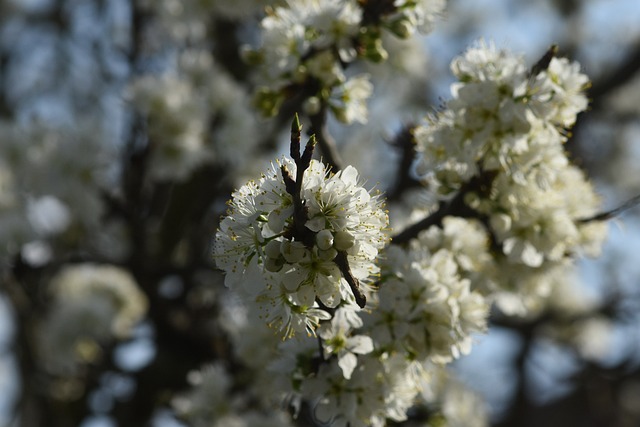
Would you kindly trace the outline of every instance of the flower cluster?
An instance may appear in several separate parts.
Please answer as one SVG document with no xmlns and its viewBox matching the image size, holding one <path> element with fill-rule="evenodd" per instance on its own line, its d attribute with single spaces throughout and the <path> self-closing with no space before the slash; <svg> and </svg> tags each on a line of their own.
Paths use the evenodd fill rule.
<svg viewBox="0 0 640 427">
<path fill-rule="evenodd" d="M 446 363 L 471 350 L 472 333 L 485 332 L 488 313 L 488 303 L 479 292 L 471 290 L 471 280 L 461 277 L 454 253 L 442 247 L 432 254 L 419 239 L 406 250 L 395 246 L 388 249 L 383 273 L 387 279 L 381 284 L 378 294 L 379 307 L 367 317 L 369 333 L 376 338 L 378 346 L 388 352 L 405 354 L 417 359 L 437 363 Z"/>
<path fill-rule="evenodd" d="M 53 236 L 68 235 L 67 242 L 71 244 L 78 239 L 85 239 L 89 230 L 95 230 L 104 211 L 101 191 L 106 186 L 108 161 L 112 153 L 107 142 L 95 137 L 96 122 L 89 120 L 80 123 L 73 129 L 63 126 L 54 126 L 36 121 L 23 126 L 7 122 L 0 122 L 0 211 L 0 239 L 3 243 L 0 253 L 0 261 L 7 254 L 14 255 L 22 250 L 25 244 L 44 241 Z"/>
<path fill-rule="evenodd" d="M 273 375 L 268 383 L 257 380 L 270 396 L 286 396 L 294 405 L 309 401 L 318 420 L 336 425 L 383 426 L 387 420 L 404 421 L 408 412 L 445 364 L 470 350 L 472 334 L 486 330 L 488 302 L 480 292 L 471 289 L 471 276 L 465 271 L 483 263 L 482 249 L 486 254 L 486 236 L 463 220 L 450 219 L 447 231 L 441 236 L 433 226 L 407 249 L 394 246 L 387 249 L 378 283 L 380 292 L 371 292 L 366 283 L 379 269 L 374 263 L 386 242 L 387 215 L 378 196 L 373 196 L 359 184 L 357 172 L 352 166 L 332 175 L 318 162 L 309 159 L 314 139 L 308 143 L 302 156 L 296 155 L 299 138 L 299 125 L 296 119 L 292 131 L 292 160 L 283 159 L 259 180 L 250 182 L 234 193 L 229 214 L 222 221 L 215 240 L 214 255 L 218 266 L 226 271 L 226 284 L 244 297 L 247 320 L 236 322 L 225 315 L 225 323 L 236 343 L 239 359 L 258 370 Z M 269 324 L 284 330 L 286 340 L 250 325 L 257 312 Z M 370 310 L 360 310 L 359 291 L 368 297 Z M 256 361 L 255 354 L 270 355 Z M 306 329 L 307 334 L 293 334 Z"/>
<path fill-rule="evenodd" d="M 81 264 L 66 267 L 53 278 L 50 285 L 54 300 L 54 305 L 41 326 L 38 344 L 48 369 L 56 373 L 75 370 L 80 364 L 94 361 L 100 354 L 100 346 L 113 340 L 127 338 L 131 333 L 133 327 L 146 315 L 147 305 L 146 296 L 140 291 L 132 276 L 127 272 L 119 268 L 107 265 Z"/>
<path fill-rule="evenodd" d="M 459 81 L 452 86 L 453 99 L 447 103 L 447 108 L 432 120 L 429 125 L 418 129 L 417 134 L 424 152 L 423 167 L 433 173 L 442 193 L 447 193 L 460 188 L 463 183 L 482 172 L 495 171 L 511 176 L 513 180 L 524 185 L 529 179 L 542 188 L 556 181 L 556 174 L 568 163 L 561 144 L 567 139 L 564 130 L 574 124 L 577 113 L 585 109 L 587 102 L 584 92 L 588 82 L 586 76 L 580 73 L 578 65 L 569 63 L 566 59 L 552 58 L 546 69 L 535 74 L 526 68 L 523 59 L 481 42 L 478 47 L 471 49 L 452 63 L 452 70 Z"/>
<path fill-rule="evenodd" d="M 156 0 L 138 0 L 139 7 L 146 12 L 157 16 L 159 22 L 156 37 L 160 37 L 168 35 L 175 41 L 182 42 L 191 45 L 198 43 L 206 42 L 208 33 L 217 23 L 211 18 L 216 17 L 232 20 L 246 19 L 259 12 L 264 6 L 264 0 Z"/>
<path fill-rule="evenodd" d="M 587 101 L 582 92 L 587 82 L 576 65 L 550 55 L 528 71 L 521 59 L 483 44 L 452 62 L 458 81 L 453 87 L 454 100 L 427 126 L 418 127 L 414 134 L 424 154 L 422 161 L 436 194 L 432 196 L 450 216 L 443 215 L 411 236 L 385 248 L 379 268 L 375 263 L 387 241 L 383 232 L 388 221 L 379 198 L 371 195 L 359 184 L 356 171 L 351 167 L 330 175 L 320 163 L 310 160 L 311 140 L 301 157 L 292 138 L 292 160 L 282 160 L 257 181 L 251 181 L 234 193 L 229 214 L 222 222 L 214 246 L 218 266 L 226 271 L 226 285 L 243 293 L 248 312 L 285 331 L 285 342 L 275 343 L 279 337 L 256 330 L 248 333 L 255 341 L 248 347 L 241 331 L 248 327 L 232 328 L 240 358 L 248 365 L 275 375 L 272 382 L 260 386 L 298 405 L 309 402 L 318 421 L 347 426 L 383 426 L 387 421 L 404 422 L 411 407 L 422 401 L 429 405 L 439 404 L 442 415 L 452 422 L 468 423 L 468 415 L 452 411 L 453 390 L 442 385 L 444 365 L 470 351 L 474 335 L 486 331 L 490 304 L 497 303 L 504 312 L 524 315 L 540 308 L 571 267 L 571 256 L 578 252 L 597 253 L 605 228 L 589 219 L 598 209 L 598 198 L 580 170 L 570 164 L 562 148 L 567 131 Z M 253 361 L 249 354 L 252 348 L 267 348 L 272 363 Z M 368 299 L 368 310 L 359 310 L 359 288 Z M 367 285 L 373 275 L 378 276 L 375 293 Z M 466 395 L 470 409 L 479 406 L 474 397 Z M 293 334 L 306 329 L 309 336 Z"/>
<path fill-rule="evenodd" d="M 518 264 L 539 269 L 536 274 L 552 270 L 568 256 L 577 252 L 596 253 L 604 236 L 605 224 L 586 220 L 597 212 L 599 199 L 581 171 L 569 163 L 562 146 L 567 137 L 566 129 L 575 123 L 576 115 L 586 107 L 587 101 L 583 92 L 588 82 L 586 76 L 580 73 L 578 65 L 555 57 L 553 49 L 529 71 L 522 59 L 481 42 L 478 47 L 471 49 L 452 63 L 452 68 L 459 81 L 452 86 L 453 98 L 442 113 L 431 119 L 431 124 L 416 129 L 416 137 L 423 151 L 422 165 L 443 199 L 454 193 L 485 222 L 494 241 L 506 258 L 496 257 L 493 268 L 502 273 L 486 274 L 497 288 L 509 288 L 506 271 L 514 271 L 514 280 L 523 271 Z M 539 296 L 548 295 L 548 291 L 539 286 Z"/>
<path fill-rule="evenodd" d="M 149 174 L 153 180 L 186 180 L 194 170 L 203 165 L 215 162 L 236 163 L 254 139 L 255 122 L 249 110 L 247 94 L 228 74 L 218 67 L 209 53 L 199 48 L 183 51 L 178 59 L 177 73 L 161 75 L 145 75 L 133 81 L 129 89 L 130 101 L 143 113 L 148 125 L 150 160 Z M 221 142 L 229 140 L 241 142 L 232 146 Z"/>
<path fill-rule="evenodd" d="M 426 405 L 432 410 L 439 407 L 445 413 L 455 418 L 453 396 L 449 396 L 449 376 L 446 372 L 446 365 L 417 358 L 400 344 L 394 349 L 382 347 L 384 333 L 373 333 L 375 314 L 370 318 L 364 311 L 355 311 L 353 306 L 342 306 L 336 310 L 330 322 L 322 322 L 317 337 L 297 336 L 285 341 L 266 331 L 263 325 L 256 325 L 255 314 L 232 305 L 222 316 L 232 336 L 237 359 L 254 370 L 254 392 L 259 396 L 271 398 L 270 406 L 283 401 L 291 405 L 293 410 L 299 410 L 303 401 L 311 405 L 313 415 L 317 421 L 340 426 L 385 426 L 389 421 L 400 422 L 407 420 L 409 410 L 416 405 Z M 486 418 L 482 411 L 472 418 L 481 426 Z M 423 334 L 443 325 L 424 325 Z M 467 403 L 479 408 L 479 403 L 466 394 Z M 400 320 L 403 313 L 397 312 L 395 316 Z M 457 414 L 461 418 L 467 414 Z M 459 389 L 456 397 L 462 393 Z"/>
<path fill-rule="evenodd" d="M 225 427 L 229 426 L 246 427 L 254 426 L 277 427 L 286 427 L 292 425 L 290 418 L 283 410 L 275 411 L 271 408 L 267 411 L 262 411 L 251 409 L 250 397 L 246 395 L 236 395 L 230 398 L 233 383 L 232 378 L 222 364 L 218 363 L 189 373 L 187 379 L 192 388 L 187 392 L 174 398 L 171 402 L 179 417 L 187 421 L 192 427 Z"/>
<path fill-rule="evenodd" d="M 312 404 L 314 417 L 322 421 L 334 420 L 334 425 L 384 425 L 387 418 L 399 421 L 406 418 L 406 410 L 413 405 L 419 392 L 424 388 L 427 372 L 436 369 L 435 365 L 428 367 L 405 359 L 399 353 L 394 356 L 376 351 L 374 338 L 366 328 L 362 317 L 365 312 L 357 310 L 355 305 L 342 305 L 334 311 L 333 318 L 322 323 L 317 332 L 317 337 L 299 335 L 283 341 L 263 325 L 255 323 L 260 321 L 250 307 L 238 307 L 238 301 L 230 300 L 221 318 L 233 341 L 236 359 L 255 370 L 254 384 L 256 395 L 270 398 L 270 406 L 283 401 L 298 409 L 303 401 Z"/>
<path fill-rule="evenodd" d="M 359 75 L 348 79 L 344 72 L 345 65 L 352 62 L 357 58 L 364 58 L 374 62 L 381 62 L 387 58 L 388 54 L 382 45 L 382 29 L 402 38 L 407 38 L 417 29 L 424 32 L 430 31 L 432 23 L 444 7 L 444 0 L 404 1 L 391 2 L 383 7 L 353 0 L 297 0 L 286 1 L 281 5 L 269 8 L 262 22 L 262 46 L 257 49 L 246 49 L 245 56 L 249 62 L 259 64 L 263 72 L 263 84 L 257 92 L 257 105 L 264 114 L 269 116 L 276 114 L 281 103 L 295 87 L 303 91 L 306 97 L 305 108 L 311 114 L 317 112 L 321 105 L 329 104 L 336 117 L 347 124 L 355 121 L 366 122 L 367 116 L 364 102 L 372 94 L 372 87 L 366 75 Z"/>
<path fill-rule="evenodd" d="M 228 214 L 221 223 L 215 241 L 215 257 L 218 267 L 226 272 L 225 284 L 233 289 L 241 288 L 253 305 L 257 305 L 267 323 L 285 331 L 287 336 L 300 331 L 314 332 L 319 320 L 330 318 L 326 308 L 335 308 L 342 304 L 358 304 L 362 307 L 369 291 L 369 283 L 379 270 L 375 263 L 379 251 L 387 241 L 386 230 L 388 219 L 379 195 L 371 195 L 361 184 L 356 169 L 350 166 L 335 174 L 331 173 L 318 161 L 310 160 L 305 170 L 298 174 L 299 165 L 286 158 L 274 165 L 259 181 L 251 181 L 233 193 Z M 290 174 L 298 177 L 299 183 L 291 181 Z M 290 187 L 299 184 L 299 194 Z"/>
</svg>

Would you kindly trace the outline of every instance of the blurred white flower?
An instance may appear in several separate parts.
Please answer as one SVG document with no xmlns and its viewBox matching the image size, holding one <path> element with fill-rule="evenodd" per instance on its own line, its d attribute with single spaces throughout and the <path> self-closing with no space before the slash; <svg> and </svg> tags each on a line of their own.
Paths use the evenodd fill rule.
<svg viewBox="0 0 640 427">
<path fill-rule="evenodd" d="M 348 80 L 332 93 L 329 104 L 337 119 L 345 123 L 349 124 L 355 121 L 365 124 L 368 120 L 368 113 L 366 101 L 373 93 L 373 85 L 370 83 L 368 75 L 358 75 Z"/>
<path fill-rule="evenodd" d="M 100 354 L 101 346 L 115 339 L 124 339 L 130 335 L 134 326 L 143 318 L 147 309 L 147 300 L 129 273 L 115 266 L 87 264 L 65 266 L 52 280 L 49 286 L 53 297 L 53 306 L 39 329 L 39 347 L 43 362 L 49 370 L 59 374 L 74 372 L 80 364 L 94 361 Z"/>
<path fill-rule="evenodd" d="M 184 181 L 199 167 L 216 162 L 239 166 L 256 139 L 256 120 L 250 110 L 248 95 L 238 83 L 215 63 L 208 51 L 194 48 L 185 50 L 178 58 L 178 67 L 174 74 L 156 75 L 144 75 L 132 81 L 128 89 L 129 100 L 145 117 L 148 129 L 149 173 L 152 180 L 165 181 L 169 180 Z"/>
</svg>

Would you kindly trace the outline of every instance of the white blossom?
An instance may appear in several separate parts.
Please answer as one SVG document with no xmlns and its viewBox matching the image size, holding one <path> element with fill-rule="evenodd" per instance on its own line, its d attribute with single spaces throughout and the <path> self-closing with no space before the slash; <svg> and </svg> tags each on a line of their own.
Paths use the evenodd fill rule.
<svg viewBox="0 0 640 427">
<path fill-rule="evenodd" d="M 329 174 L 318 161 L 311 161 L 309 168 L 304 172 L 301 195 L 306 207 L 307 217 L 305 229 L 314 236 L 332 236 L 333 246 L 326 249 L 326 242 L 317 245 L 317 238 L 310 247 L 287 236 L 292 226 L 293 198 L 286 190 L 280 168 L 274 165 L 258 182 L 251 181 L 234 193 L 228 214 L 221 223 L 215 242 L 215 257 L 218 267 L 226 271 L 226 285 L 236 289 L 245 282 L 244 294 L 262 313 L 266 322 L 286 331 L 287 336 L 300 331 L 313 332 L 324 315 L 318 307 L 316 299 L 329 308 L 353 301 L 354 297 L 335 259 L 339 251 L 346 253 L 352 275 L 360 282 L 364 292 L 368 292 L 366 283 L 379 271 L 375 263 L 378 252 L 387 241 L 385 231 L 388 221 L 381 199 L 376 195 L 372 195 L 360 184 L 357 172 L 353 167 L 348 167 L 336 174 Z M 286 159 L 282 162 L 294 176 L 296 166 Z"/>
<path fill-rule="evenodd" d="M 468 389 L 461 383 L 455 380 L 450 379 L 446 384 L 441 398 L 442 402 L 442 414 L 447 422 L 443 424 L 447 427 L 485 427 L 489 425 L 488 412 L 485 404 L 479 395 Z"/>
<path fill-rule="evenodd" d="M 364 124 L 367 119 L 366 99 L 371 95 L 372 86 L 363 76 L 347 77 L 345 73 L 346 66 L 359 58 L 381 63 L 389 56 L 383 45 L 383 28 L 402 38 L 407 38 L 417 29 L 424 33 L 430 31 L 435 18 L 442 13 L 445 0 L 402 1 L 398 0 L 384 7 L 376 7 L 366 3 L 353 0 L 287 0 L 268 8 L 265 18 L 261 22 L 261 45 L 254 49 L 246 47 L 244 51 L 247 62 L 261 66 L 260 84 L 256 93 L 257 104 L 265 115 L 270 116 L 276 114 L 283 99 L 290 96 L 291 89 L 302 87 L 313 87 L 316 93 L 306 95 L 304 102 L 305 110 L 311 114 L 318 112 L 320 103 L 328 104 L 337 119 L 347 124 L 357 120 Z"/>
<path fill-rule="evenodd" d="M 114 317 L 111 321 L 110 331 L 117 337 L 125 337 L 129 335 L 133 326 L 143 317 L 146 312 L 148 303 L 146 297 L 138 287 L 130 273 L 117 267 L 106 265 L 80 264 L 66 267 L 53 278 L 51 283 L 52 291 L 57 299 L 62 302 L 95 298 L 105 298 L 114 309 Z"/>
<path fill-rule="evenodd" d="M 96 136 L 96 123 L 91 119 L 87 118 L 79 121 L 75 129 L 62 125 L 56 126 L 36 121 L 21 125 L 0 121 L 0 216 L 0 238 L 3 242 L 0 258 L 8 254 L 19 253 L 23 245 L 32 241 L 66 235 L 66 242 L 72 245 L 79 239 L 92 240 L 100 231 L 100 220 L 105 210 L 103 194 L 108 186 L 107 171 L 115 153 L 104 139 Z"/>
<path fill-rule="evenodd" d="M 371 84 L 367 75 L 360 75 L 347 80 L 343 85 L 333 92 L 329 102 L 331 108 L 338 120 L 348 124 L 357 121 L 364 124 L 368 122 L 368 115 L 366 101 L 371 95 L 373 91 L 373 85 Z"/>
<path fill-rule="evenodd" d="M 223 365 L 219 363 L 208 366 L 206 366 L 199 370 L 189 372 L 187 379 L 192 388 L 188 392 L 178 396 L 172 400 L 172 405 L 178 414 L 183 418 L 189 420 L 190 424 L 196 427 L 203 426 L 210 426 L 211 421 L 219 419 L 232 412 L 232 403 L 229 398 L 228 394 L 232 384 L 232 380 Z"/>
<path fill-rule="evenodd" d="M 446 0 L 421 0 L 417 1 L 407 0 L 395 0 L 394 5 L 397 9 L 397 11 L 390 20 L 399 19 L 407 24 L 407 28 L 405 31 L 409 34 L 413 33 L 415 29 L 424 34 L 432 31 L 434 22 L 442 13 L 446 4 Z"/>
<path fill-rule="evenodd" d="M 569 129 L 575 122 L 577 114 L 587 109 L 588 101 L 585 91 L 589 84 L 589 78 L 580 72 L 580 65 L 576 62 L 571 62 L 567 59 L 553 57 L 547 68 L 537 76 L 530 91 L 533 96 L 533 105 L 537 112 L 552 122 Z"/>
<path fill-rule="evenodd" d="M 133 105 L 143 114 L 148 126 L 148 147 L 150 154 L 149 174 L 152 180 L 161 181 L 173 180 L 184 181 L 199 167 L 217 162 L 238 165 L 255 141 L 256 124 L 254 115 L 250 113 L 248 96 L 238 84 L 214 62 L 210 54 L 203 49 L 190 49 L 182 52 L 178 58 L 178 67 L 174 72 L 161 75 L 145 75 L 132 81 L 128 89 L 128 96 Z M 216 126 L 210 126 L 215 118 Z"/>
<path fill-rule="evenodd" d="M 417 243 L 409 251 L 394 247 L 388 248 L 385 268 L 390 277 L 381 284 L 379 292 L 379 307 L 366 320 L 376 343 L 384 350 L 405 352 L 420 360 L 431 360 L 438 363 L 447 362 L 469 352 L 471 344 L 472 333 L 485 331 L 488 312 L 488 304 L 480 293 L 470 290 L 470 280 L 461 277 L 453 255 L 443 248 L 432 254 Z"/>
<path fill-rule="evenodd" d="M 362 327 L 362 320 L 354 313 L 347 313 L 354 308 L 344 307 L 337 310 L 330 322 L 325 323 L 318 329 L 318 335 L 323 341 L 324 357 L 327 358 L 334 354 L 338 356 L 338 364 L 342 371 L 346 379 L 350 379 L 353 372 L 357 365 L 357 355 L 367 354 L 373 351 L 373 342 L 370 336 L 362 335 L 349 335 L 352 329 Z"/>
<path fill-rule="evenodd" d="M 177 396 L 171 402 L 179 417 L 187 421 L 192 427 L 244 427 L 261 426 L 270 427 L 286 427 L 292 425 L 290 417 L 285 411 L 272 408 L 268 410 L 252 407 L 249 402 L 250 397 L 233 391 L 233 378 L 221 362 L 204 367 L 197 371 L 190 371 L 187 378 L 191 387 L 188 391 Z"/>
<path fill-rule="evenodd" d="M 100 346 L 113 340 L 127 338 L 131 333 L 133 328 L 146 314 L 148 301 L 129 273 L 117 267 L 106 265 L 81 264 L 64 267 L 51 281 L 50 288 L 53 298 L 53 306 L 41 326 L 38 344 L 43 358 L 49 370 L 55 373 L 74 372 L 80 364 L 93 361 L 100 356 Z"/>
</svg>

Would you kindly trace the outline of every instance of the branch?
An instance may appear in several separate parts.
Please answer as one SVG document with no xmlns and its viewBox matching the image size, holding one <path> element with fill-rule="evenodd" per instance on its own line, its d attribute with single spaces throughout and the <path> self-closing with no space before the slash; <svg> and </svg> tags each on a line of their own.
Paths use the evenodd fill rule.
<svg viewBox="0 0 640 427">
<path fill-rule="evenodd" d="M 465 204 L 464 199 L 467 194 L 478 191 L 483 193 L 488 191 L 495 175 L 488 173 L 484 173 L 474 177 L 462 187 L 458 193 L 448 202 L 441 202 L 437 211 L 416 223 L 410 226 L 392 238 L 391 244 L 403 244 L 418 236 L 421 231 L 425 230 L 434 225 L 440 226 L 443 219 L 447 216 L 455 216 L 465 218 L 481 218 L 480 214 Z"/>
<path fill-rule="evenodd" d="M 307 208 L 301 194 L 303 177 L 305 170 L 309 167 L 316 142 L 316 137 L 312 134 L 304 149 L 302 155 L 300 155 L 300 139 L 302 127 L 296 114 L 292 123 L 291 130 L 291 136 L 290 153 L 295 162 L 297 167 L 295 181 L 285 165 L 281 165 L 281 171 L 287 192 L 292 195 L 294 208 L 292 233 L 295 238 L 303 242 L 308 248 L 312 248 L 315 242 L 315 232 L 308 229 L 305 225 L 308 219 L 308 213 Z M 334 260 L 345 279 L 348 283 L 355 298 L 357 304 L 362 308 L 366 305 L 366 298 L 361 289 L 358 281 L 353 275 L 350 269 L 346 252 L 339 250 Z M 320 117 L 325 117 L 323 113 Z"/>
<path fill-rule="evenodd" d="M 311 124 L 310 134 L 316 134 L 317 141 L 322 153 L 324 162 L 330 166 L 332 171 L 336 172 L 341 169 L 343 163 L 340 155 L 337 149 L 335 140 L 328 131 L 327 126 L 327 105 L 325 101 L 323 101 L 319 112 L 310 116 Z"/>
<path fill-rule="evenodd" d="M 640 41 L 637 41 L 634 49 L 625 60 L 618 65 L 618 67 L 599 80 L 594 82 L 588 93 L 592 100 L 591 105 L 592 111 L 600 108 L 602 99 L 607 95 L 616 89 L 626 84 L 635 77 L 640 70 Z"/>
<path fill-rule="evenodd" d="M 311 136 L 306 145 L 303 153 L 300 156 L 300 137 L 302 127 L 296 114 L 292 123 L 291 130 L 291 135 L 290 154 L 296 164 L 296 176 L 294 180 L 285 164 L 281 166 L 281 171 L 287 192 L 292 196 L 294 209 L 293 220 L 293 226 L 291 230 L 292 236 L 298 240 L 302 241 L 307 247 L 312 247 L 314 243 L 314 233 L 305 226 L 308 219 L 308 214 L 306 205 L 301 193 L 304 173 L 310 164 L 314 149 L 317 142 L 314 135 Z"/>
<path fill-rule="evenodd" d="M 530 76 L 534 77 L 546 70 L 547 70 L 549 66 L 552 59 L 557 55 L 558 51 L 558 46 L 554 43 L 537 62 L 532 67 L 530 71 Z"/>
<path fill-rule="evenodd" d="M 344 251 L 338 251 L 338 253 L 334 260 L 335 263 L 338 267 L 348 283 L 357 303 L 360 308 L 364 308 L 366 304 L 366 298 L 361 289 L 360 288 L 359 281 L 355 278 L 351 272 L 350 267 L 348 262 L 347 253 Z"/>
<path fill-rule="evenodd" d="M 414 187 L 420 186 L 419 182 L 411 176 L 411 169 L 416 157 L 416 141 L 413 134 L 414 125 L 408 124 L 397 134 L 390 144 L 401 152 L 399 163 L 396 174 L 396 181 L 392 190 L 388 192 L 387 200 L 391 201 L 399 199 L 404 191 Z"/>
<path fill-rule="evenodd" d="M 582 132 L 585 124 L 594 113 L 599 114 L 605 105 L 604 100 L 607 96 L 615 90 L 629 83 L 640 71 L 640 41 L 637 41 L 632 52 L 608 74 L 594 81 L 588 93 L 591 102 L 588 110 L 578 115 L 577 120 L 572 129 L 572 136 L 565 145 L 565 149 L 570 153 L 570 156 L 573 160 L 582 158 L 581 154 Z"/>
<path fill-rule="evenodd" d="M 633 197 L 625 202 L 621 205 L 611 210 L 596 214 L 590 217 L 577 220 L 580 223 L 586 223 L 596 221 L 603 221 L 611 219 L 627 210 L 632 208 L 640 204 L 640 194 Z"/>
</svg>

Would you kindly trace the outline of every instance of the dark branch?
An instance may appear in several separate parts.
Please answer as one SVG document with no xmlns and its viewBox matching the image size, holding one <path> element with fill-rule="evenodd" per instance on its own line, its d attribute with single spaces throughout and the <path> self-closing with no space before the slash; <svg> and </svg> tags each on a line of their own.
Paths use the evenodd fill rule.
<svg viewBox="0 0 640 427">
<path fill-rule="evenodd" d="M 627 210 L 632 208 L 640 204 L 640 195 L 637 195 L 632 198 L 628 200 L 621 205 L 611 210 L 596 214 L 591 217 L 586 218 L 578 220 L 579 223 L 586 223 L 596 221 L 603 221 L 611 219 L 616 216 Z"/>
<path fill-rule="evenodd" d="M 547 69 L 552 59 L 557 55 L 558 51 L 558 45 L 553 44 L 537 62 L 532 67 L 530 71 L 530 76 L 536 76 Z"/>
<path fill-rule="evenodd" d="M 321 151 L 324 162 L 329 165 L 332 171 L 336 172 L 342 168 L 342 160 L 336 146 L 336 143 L 334 139 L 328 131 L 326 122 L 327 120 L 327 106 L 325 101 L 323 104 L 319 112 L 310 116 L 311 124 L 310 134 L 316 134 L 317 141 Z"/>
<path fill-rule="evenodd" d="M 287 192 L 292 196 L 294 209 L 292 229 L 290 231 L 292 237 L 302 242 L 308 247 L 312 247 L 314 242 L 314 233 L 305 226 L 308 219 L 308 214 L 304 199 L 302 197 L 302 185 L 304 173 L 309 167 L 316 143 L 315 135 L 312 135 L 308 141 L 301 156 L 300 153 L 300 140 L 302 127 L 296 114 L 291 126 L 291 133 L 290 154 L 296 164 L 296 175 L 295 180 L 292 176 L 286 165 L 281 165 L 281 171 Z"/>
<path fill-rule="evenodd" d="M 391 244 L 403 244 L 418 236 L 421 231 L 425 230 L 434 225 L 439 226 L 442 224 L 442 220 L 447 216 L 455 216 L 465 218 L 476 218 L 481 219 L 482 215 L 465 204 L 464 199 L 467 194 L 474 192 L 487 193 L 495 175 L 490 173 L 484 173 L 473 178 L 463 186 L 457 194 L 449 201 L 440 203 L 438 210 L 422 220 L 410 226 L 392 238 Z"/>
<path fill-rule="evenodd" d="M 412 166 L 416 158 L 416 141 L 413 134 L 413 130 L 414 126 L 410 124 L 403 128 L 390 143 L 392 146 L 400 151 L 400 157 L 396 175 L 396 181 L 392 190 L 388 192 L 387 200 L 392 201 L 397 200 L 401 197 L 402 193 L 411 188 L 420 186 L 419 182 L 411 176 L 411 172 Z"/>
<path fill-rule="evenodd" d="M 594 82 L 588 94 L 592 100 L 591 109 L 594 110 L 600 107 L 601 101 L 604 97 L 616 89 L 628 83 L 640 70 L 640 42 L 637 42 L 635 48 L 627 58 L 609 73 L 604 77 Z"/>
<path fill-rule="evenodd" d="M 347 253 L 344 251 L 339 251 L 334 261 L 340 270 L 342 274 L 348 283 L 355 298 L 356 302 L 360 308 L 364 308 L 366 304 L 366 298 L 364 294 L 360 288 L 359 281 L 354 277 L 352 273 L 348 262 Z"/>
</svg>

